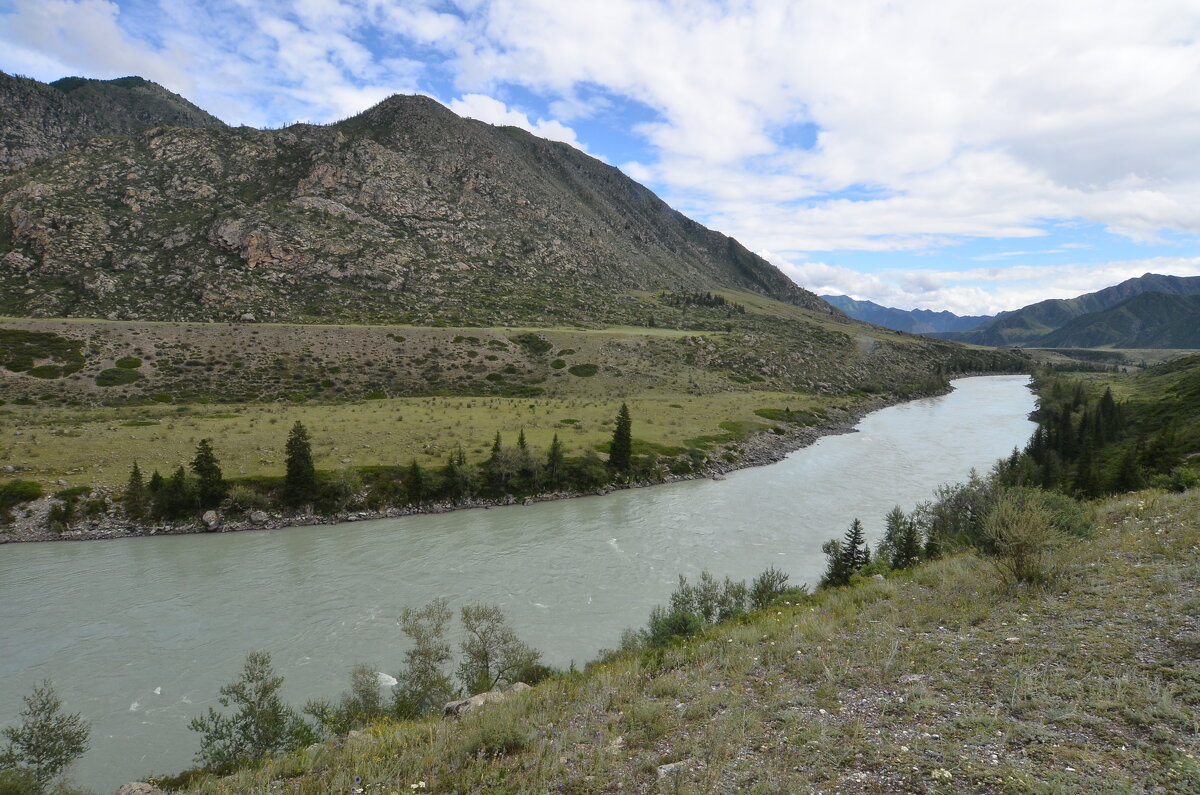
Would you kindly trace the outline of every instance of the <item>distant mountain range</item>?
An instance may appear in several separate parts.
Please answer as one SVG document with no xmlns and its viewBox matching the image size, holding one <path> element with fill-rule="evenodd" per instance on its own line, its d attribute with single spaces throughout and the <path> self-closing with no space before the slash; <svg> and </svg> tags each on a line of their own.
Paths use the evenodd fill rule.
<svg viewBox="0 0 1200 795">
<path fill-rule="evenodd" d="M 972 330 L 935 333 L 940 338 L 989 346 L 1048 347 L 1118 347 L 1185 348 L 1200 347 L 1196 330 L 1200 327 L 1200 314 L 1197 302 L 1183 299 L 1200 294 L 1200 277 L 1180 277 L 1148 273 L 1113 286 L 1070 299 L 1051 299 L 1035 303 L 1014 311 L 1002 313 Z"/>
<path fill-rule="evenodd" d="M 932 332 L 969 331 L 994 317 L 990 315 L 980 316 L 959 316 L 948 311 L 935 311 L 919 309 L 905 310 L 883 306 L 870 301 L 857 300 L 844 295 L 820 295 L 823 300 L 853 318 L 887 328 L 926 335 Z"/>
</svg>

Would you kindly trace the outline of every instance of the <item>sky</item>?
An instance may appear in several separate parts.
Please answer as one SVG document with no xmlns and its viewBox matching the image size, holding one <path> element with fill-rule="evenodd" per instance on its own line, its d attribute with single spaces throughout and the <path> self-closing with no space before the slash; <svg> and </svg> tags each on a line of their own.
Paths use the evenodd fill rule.
<svg viewBox="0 0 1200 795">
<path fill-rule="evenodd" d="M 1200 276 L 1200 0 L 291 0 L 0 0 L 0 70 L 48 81 L 73 74 L 104 79 L 136 74 L 166 86 L 231 124 L 278 127 L 298 121 L 326 123 L 352 115 L 395 93 L 425 93 L 463 115 L 566 142 L 619 168 L 698 221 L 739 239 L 807 288 L 896 306 L 986 315 L 1041 300 L 1089 292 L 1147 272 Z"/>
</svg>

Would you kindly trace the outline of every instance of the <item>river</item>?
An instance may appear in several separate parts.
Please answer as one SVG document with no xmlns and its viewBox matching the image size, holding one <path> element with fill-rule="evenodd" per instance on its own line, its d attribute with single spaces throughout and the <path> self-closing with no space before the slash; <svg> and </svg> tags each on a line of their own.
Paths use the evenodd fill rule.
<svg viewBox="0 0 1200 795">
<path fill-rule="evenodd" d="M 405 645 L 397 621 L 401 609 L 444 595 L 455 608 L 476 600 L 501 604 L 519 634 L 555 665 L 586 662 L 602 648 L 617 645 L 623 628 L 642 625 L 653 605 L 665 603 L 680 574 L 692 577 L 705 569 L 747 580 L 772 564 L 790 574 L 792 584 L 817 583 L 825 565 L 820 546 L 860 517 L 873 544 L 882 531 L 882 516 L 895 504 L 909 511 L 942 483 L 964 479 L 972 467 L 984 470 L 1029 438 L 1034 400 L 1023 375 L 957 379 L 950 394 L 886 408 L 863 418 L 854 434 L 827 437 L 773 465 L 738 471 L 721 481 L 691 481 L 571 500 L 328 526 L 78 543 L 0 545 L 0 725 L 12 725 L 33 684 L 50 677 L 69 712 L 80 712 L 93 724 L 91 749 L 74 770 L 77 783 L 105 793 L 151 772 L 174 772 L 189 765 L 199 738 L 187 729 L 188 720 L 216 703 L 218 687 L 236 678 L 247 650 L 267 649 L 285 680 L 284 697 L 298 706 L 313 695 L 335 696 L 346 688 L 350 668 L 362 661 L 393 675 L 401 667 Z"/>
</svg>

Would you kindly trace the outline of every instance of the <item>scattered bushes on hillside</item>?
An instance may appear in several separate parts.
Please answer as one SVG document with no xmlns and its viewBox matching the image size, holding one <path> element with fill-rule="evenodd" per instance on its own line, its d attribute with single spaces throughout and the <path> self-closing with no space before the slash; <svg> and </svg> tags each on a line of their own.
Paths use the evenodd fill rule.
<svg viewBox="0 0 1200 795">
<path fill-rule="evenodd" d="M 12 521 L 12 509 L 24 503 L 32 501 L 41 497 L 43 493 L 41 485 L 35 481 L 17 480 L 12 480 L 0 484 L 0 524 L 6 524 Z"/>
</svg>

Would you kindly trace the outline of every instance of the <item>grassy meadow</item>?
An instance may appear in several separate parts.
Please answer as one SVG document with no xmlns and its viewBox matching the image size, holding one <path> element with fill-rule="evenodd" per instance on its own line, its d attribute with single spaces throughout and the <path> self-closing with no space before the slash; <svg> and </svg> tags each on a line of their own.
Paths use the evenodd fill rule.
<svg viewBox="0 0 1200 795">
<path fill-rule="evenodd" d="M 23 477 L 92 486 L 123 484 L 135 459 L 147 474 L 156 468 L 165 474 L 190 460 L 200 439 L 210 438 L 227 476 L 282 475 L 286 436 L 293 423 L 300 420 L 312 434 L 315 465 L 322 470 L 354 466 L 407 464 L 412 458 L 423 464 L 440 464 L 460 443 L 469 460 L 484 459 L 498 430 L 507 444 L 513 444 L 523 428 L 529 445 L 545 450 L 556 433 L 571 456 L 610 440 L 620 398 L 425 397 L 384 399 L 322 404 L 153 405 L 91 408 L 8 405 L 0 407 L 0 465 L 16 466 Z M 814 412 L 853 406 L 863 398 L 744 391 L 705 395 L 667 394 L 629 398 L 635 438 L 666 454 L 683 452 L 686 447 L 733 441 L 749 432 L 768 429 L 776 423 L 754 413 L 761 408 Z"/>
</svg>

